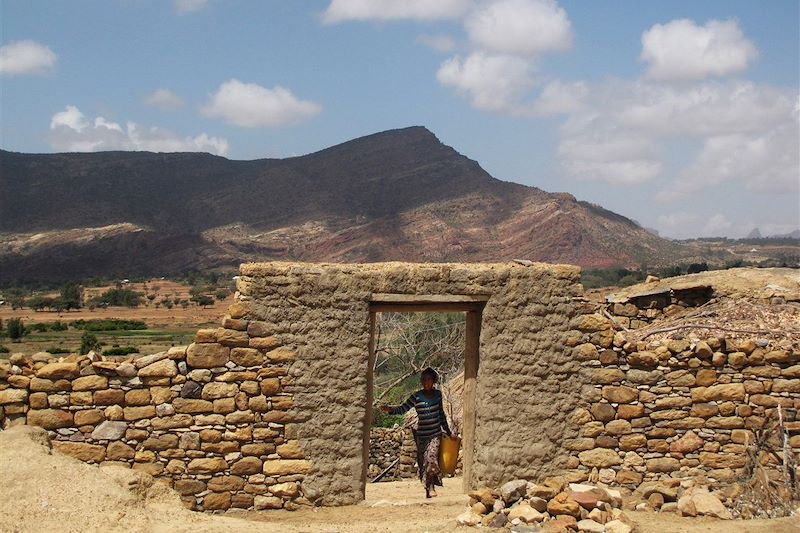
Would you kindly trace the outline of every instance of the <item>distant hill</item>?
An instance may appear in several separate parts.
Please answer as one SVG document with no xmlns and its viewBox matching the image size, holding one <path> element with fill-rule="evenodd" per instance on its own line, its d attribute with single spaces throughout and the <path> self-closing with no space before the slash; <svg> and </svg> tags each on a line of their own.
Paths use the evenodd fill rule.
<svg viewBox="0 0 800 533">
<path fill-rule="evenodd" d="M 682 245 L 655 236 L 627 218 L 564 193 L 548 193 L 537 188 L 496 180 L 474 162 L 442 143 L 423 126 L 372 134 L 302 157 L 237 161 L 202 153 L 99 152 L 38 155 L 0 151 L 0 278 L 17 280 L 62 279 L 97 276 L 167 275 L 187 271 L 234 265 L 249 260 L 288 259 L 336 261 L 482 261 L 521 258 L 544 261 L 574 263 L 586 267 L 658 265 L 685 258 L 688 253 Z"/>
</svg>

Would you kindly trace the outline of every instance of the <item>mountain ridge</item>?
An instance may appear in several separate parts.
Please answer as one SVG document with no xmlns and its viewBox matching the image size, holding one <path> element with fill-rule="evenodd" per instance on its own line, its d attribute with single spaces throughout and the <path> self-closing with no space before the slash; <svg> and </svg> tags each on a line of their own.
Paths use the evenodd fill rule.
<svg viewBox="0 0 800 533">
<path fill-rule="evenodd" d="M 419 261 L 480 261 L 524 258 L 592 266 L 656 264 L 686 253 L 678 244 L 652 235 L 628 218 L 565 193 L 553 193 L 492 177 L 479 164 L 446 145 L 424 126 L 414 126 L 367 135 L 302 156 L 280 159 L 232 160 L 210 154 L 133 152 L 33 154 L 0 151 L 0 275 L 15 279 L 56 277 L 73 272 L 92 275 L 93 264 L 102 265 L 94 275 L 146 275 L 234 265 L 242 261 L 277 259 L 367 261 L 401 259 Z M 126 224 L 138 230 L 96 231 L 100 228 Z M 125 244 L 133 247 L 138 255 L 125 261 Z M 106 248 L 124 256 L 110 261 Z"/>
</svg>

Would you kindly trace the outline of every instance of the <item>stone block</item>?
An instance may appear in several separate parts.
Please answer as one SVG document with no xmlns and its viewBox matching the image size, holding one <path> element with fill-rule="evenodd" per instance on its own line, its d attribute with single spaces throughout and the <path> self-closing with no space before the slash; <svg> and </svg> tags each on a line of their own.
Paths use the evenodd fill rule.
<svg viewBox="0 0 800 533">
<path fill-rule="evenodd" d="M 605 385 L 609 385 L 614 383 L 623 381 L 625 378 L 625 374 L 621 369 L 601 368 L 599 369 L 595 369 L 592 374 L 592 382 L 598 384 Z"/>
<path fill-rule="evenodd" d="M 582 464 L 590 468 L 605 468 L 621 464 L 622 461 L 616 451 L 608 449 L 601 449 L 597 449 L 584 451 L 579 453 L 578 457 Z"/>
<path fill-rule="evenodd" d="M 230 348 L 216 343 L 201 344 L 193 343 L 187 349 L 187 362 L 190 367 L 195 368 L 211 368 L 223 366 L 229 361 L 230 352 Z"/>
<path fill-rule="evenodd" d="M 213 476 L 208 482 L 207 489 L 215 492 L 236 491 L 242 490 L 246 483 L 245 479 L 236 475 L 225 475 L 221 476 Z"/>
<path fill-rule="evenodd" d="M 199 458 L 191 460 L 187 467 L 187 472 L 190 474 L 213 474 L 227 470 L 228 465 L 224 459 L 220 457 L 212 457 L 210 458 Z"/>
<path fill-rule="evenodd" d="M 0 405 L 15 403 L 23 403 L 27 401 L 28 397 L 28 391 L 24 389 L 18 389 L 8 388 L 10 389 L 0 390 Z"/>
<path fill-rule="evenodd" d="M 129 391 L 125 393 L 125 403 L 129 406 L 138 406 L 149 405 L 151 401 L 151 395 L 149 389 L 135 389 Z"/>
<path fill-rule="evenodd" d="M 174 360 L 170 359 L 164 359 L 151 364 L 140 369 L 138 372 L 139 377 L 174 377 L 178 375 L 178 369 Z"/>
<path fill-rule="evenodd" d="M 184 496 L 197 494 L 206 490 L 206 483 L 200 480 L 192 479 L 179 479 L 176 480 L 173 488 L 180 494 Z"/>
<path fill-rule="evenodd" d="M 278 509 L 282 508 L 283 504 L 283 499 L 278 497 L 272 496 L 259 496 L 254 496 L 254 508 L 257 510 L 274 509 Z"/>
<path fill-rule="evenodd" d="M 135 450 L 127 444 L 118 440 L 116 440 L 109 443 L 106 449 L 106 460 L 117 461 L 133 459 L 135 455 Z"/>
<path fill-rule="evenodd" d="M 73 426 L 73 416 L 71 412 L 62 410 L 52 409 L 43 409 L 41 410 L 29 410 L 27 414 L 27 424 L 39 426 L 51 430 Z"/>
<path fill-rule="evenodd" d="M 127 428 L 127 423 L 125 422 L 104 421 L 92 432 L 91 437 L 96 440 L 117 440 L 123 437 Z"/>
<path fill-rule="evenodd" d="M 621 419 L 629 420 L 641 417 L 644 415 L 645 409 L 644 405 L 641 403 L 634 404 L 622 404 L 618 406 L 617 411 L 617 417 Z M 641 393 L 640 398 L 641 400 Z"/>
<path fill-rule="evenodd" d="M 257 474 L 262 472 L 262 462 L 259 458 L 252 456 L 243 458 L 231 465 L 231 473 L 235 475 L 241 475 L 239 476 Z"/>
<path fill-rule="evenodd" d="M 52 441 L 53 449 L 59 452 L 70 456 L 85 462 L 94 462 L 98 463 L 103 461 L 106 456 L 106 450 L 104 446 L 76 442 L 62 441 Z"/>
<path fill-rule="evenodd" d="M 626 404 L 631 403 L 639 398 L 639 394 L 637 389 L 625 386 L 605 386 L 602 390 L 603 398 L 612 403 Z"/>
<path fill-rule="evenodd" d="M 231 360 L 238 365 L 245 367 L 259 367 L 263 365 L 264 361 L 264 356 L 261 351 L 253 348 L 232 348 L 230 355 Z"/>
<path fill-rule="evenodd" d="M 216 342 L 224 346 L 233 347 L 248 347 L 250 339 L 246 331 L 241 331 L 232 329 L 218 328 L 216 331 Z"/>
<path fill-rule="evenodd" d="M 665 457 L 661 458 L 655 458 L 646 460 L 646 468 L 648 472 L 655 473 L 666 473 L 675 471 L 680 469 L 680 463 L 677 459 L 669 457 Z"/>
<path fill-rule="evenodd" d="M 229 492 L 219 493 L 214 493 L 212 492 L 203 497 L 203 510 L 228 510 L 231 506 L 231 495 Z"/>
<path fill-rule="evenodd" d="M 279 379 L 275 378 L 268 378 L 266 379 L 262 379 L 260 383 L 261 393 L 266 396 L 273 396 L 279 393 L 281 389 L 280 383 Z"/>
<path fill-rule="evenodd" d="M 699 387 L 692 389 L 691 393 L 692 399 L 695 403 L 703 403 L 711 401 L 744 401 L 745 395 L 745 389 L 743 383 L 732 383 L 728 384 L 721 384 L 708 387 Z"/>
<path fill-rule="evenodd" d="M 697 372 L 696 377 L 696 385 L 704 387 L 708 386 L 713 385 L 716 380 L 717 375 L 715 370 L 711 369 L 702 369 Z"/>
<path fill-rule="evenodd" d="M 36 377 L 44 379 L 54 380 L 63 379 L 72 379 L 77 378 L 80 374 L 80 369 L 77 363 L 73 362 L 55 362 L 44 365 L 43 367 L 36 371 Z"/>
<path fill-rule="evenodd" d="M 142 444 L 143 449 L 155 451 L 163 451 L 179 447 L 178 446 L 179 439 L 177 435 L 168 434 L 157 436 L 152 436 L 146 439 Z"/>
<path fill-rule="evenodd" d="M 304 452 L 300 446 L 299 441 L 295 440 L 287 440 L 284 444 L 278 445 L 276 451 L 281 458 L 286 459 L 301 459 L 305 458 Z"/>
<path fill-rule="evenodd" d="M 90 375 L 77 378 L 72 381 L 72 391 L 83 391 L 107 389 L 108 387 L 108 379 L 104 376 L 94 375 Z"/>
<path fill-rule="evenodd" d="M 296 352 L 292 350 L 285 347 L 281 347 L 268 351 L 266 354 L 267 359 L 272 363 L 290 362 L 295 360 L 296 356 Z"/>
<path fill-rule="evenodd" d="M 619 448 L 624 451 L 630 451 L 645 447 L 647 442 L 645 435 L 638 433 L 632 434 L 622 435 L 619 439 Z"/>
<path fill-rule="evenodd" d="M 284 459 L 270 459 L 263 462 L 263 473 L 267 476 L 271 477 L 278 476 L 298 474 L 304 474 L 308 473 L 311 467 L 311 463 L 306 460 Z"/>
<path fill-rule="evenodd" d="M 198 414 L 199 413 L 213 413 L 213 405 L 210 401 L 197 399 L 193 399 L 175 398 L 172 403 L 173 406 L 178 413 Z"/>
<path fill-rule="evenodd" d="M 91 409 L 87 410 L 82 410 L 74 412 L 74 426 L 95 425 L 105 420 L 105 417 L 103 411 L 96 409 Z"/>
<path fill-rule="evenodd" d="M 95 405 L 124 405 L 125 401 L 125 392 L 118 389 L 107 389 L 105 390 L 98 390 L 93 392 L 93 401 Z"/>
<path fill-rule="evenodd" d="M 127 421 L 133 421 L 150 418 L 154 418 L 156 415 L 154 406 L 148 405 L 149 406 L 129 407 L 125 407 L 123 411 L 124 413 L 124 419 Z"/>
<path fill-rule="evenodd" d="M 201 396 L 202 400 L 212 400 L 231 397 L 235 396 L 239 391 L 239 387 L 234 383 L 212 382 L 204 385 Z"/>
</svg>

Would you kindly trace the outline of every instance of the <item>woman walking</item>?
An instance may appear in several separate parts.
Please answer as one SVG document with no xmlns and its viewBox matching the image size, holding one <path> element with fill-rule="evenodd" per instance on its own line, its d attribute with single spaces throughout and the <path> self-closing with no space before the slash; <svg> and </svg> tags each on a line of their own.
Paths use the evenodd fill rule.
<svg viewBox="0 0 800 533">
<path fill-rule="evenodd" d="M 433 387 L 439 379 L 437 373 L 431 368 L 427 368 L 420 374 L 422 389 L 412 394 L 401 406 L 395 407 L 385 406 L 381 408 L 385 413 L 397 415 L 407 413 L 411 408 L 415 409 L 418 417 L 418 427 L 414 434 L 417 447 L 417 459 L 420 480 L 425 488 L 427 498 L 436 497 L 435 486 L 442 486 L 441 473 L 439 462 L 439 450 L 442 432 L 451 437 L 451 432 L 443 408 L 443 400 L 441 391 Z"/>
</svg>

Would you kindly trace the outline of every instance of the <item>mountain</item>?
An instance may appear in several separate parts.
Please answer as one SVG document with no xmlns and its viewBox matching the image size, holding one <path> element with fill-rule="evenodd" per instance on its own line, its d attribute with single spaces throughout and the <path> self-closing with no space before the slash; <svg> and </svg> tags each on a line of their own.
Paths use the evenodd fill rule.
<svg viewBox="0 0 800 533">
<path fill-rule="evenodd" d="M 574 263 L 587 267 L 651 265 L 670 263 L 687 255 L 686 248 L 652 234 L 627 218 L 564 193 L 554 193 L 493 178 L 476 163 L 447 146 L 422 126 L 377 133 L 297 158 L 235 161 L 203 153 L 103 152 L 96 153 L 28 154 L 0 151 L 0 280 L 55 280 L 93 276 L 168 275 L 186 271 L 236 265 L 249 260 L 288 259 L 330 261 L 481 261 L 519 259 Z"/>
</svg>

